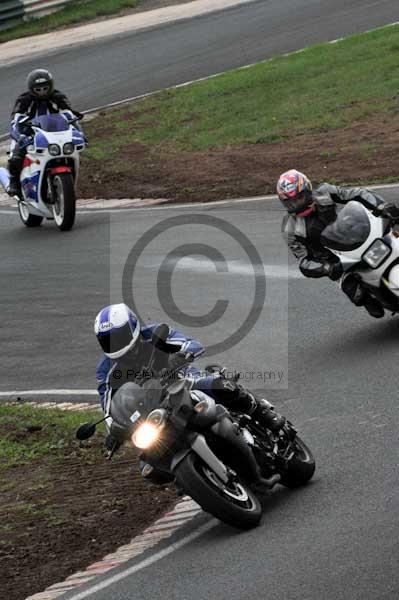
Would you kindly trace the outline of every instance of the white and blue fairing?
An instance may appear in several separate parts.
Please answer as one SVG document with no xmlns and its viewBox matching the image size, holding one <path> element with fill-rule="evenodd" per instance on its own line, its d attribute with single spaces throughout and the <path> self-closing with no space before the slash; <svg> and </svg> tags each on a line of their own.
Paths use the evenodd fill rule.
<svg viewBox="0 0 399 600">
<path fill-rule="evenodd" d="M 35 117 L 32 121 L 35 131 L 33 136 L 18 135 L 19 143 L 28 150 L 21 173 L 21 183 L 24 199 L 47 216 L 52 216 L 52 213 L 40 197 L 40 193 L 47 164 L 55 159 L 73 161 L 74 169 L 74 177 L 76 181 L 79 169 L 79 152 L 85 147 L 86 141 L 83 133 L 69 122 L 70 115 L 65 114 L 49 114 Z M 50 145 L 57 145 L 61 153 L 55 156 L 51 155 L 48 150 Z M 74 144 L 74 151 L 70 154 L 64 154 L 65 144 Z M 14 134 L 18 129 L 18 121 L 15 125 Z"/>
</svg>

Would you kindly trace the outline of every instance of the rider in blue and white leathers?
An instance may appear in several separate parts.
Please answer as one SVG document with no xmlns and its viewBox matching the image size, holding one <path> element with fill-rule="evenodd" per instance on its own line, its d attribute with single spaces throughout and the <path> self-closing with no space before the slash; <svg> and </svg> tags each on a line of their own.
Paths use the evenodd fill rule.
<svg viewBox="0 0 399 600">
<path fill-rule="evenodd" d="M 141 377 L 143 368 L 148 367 L 153 351 L 152 335 L 158 324 L 141 326 L 136 315 L 124 304 L 115 304 L 106 307 L 100 311 L 96 318 L 94 328 L 96 336 L 104 353 L 97 366 L 96 375 L 101 404 L 105 414 L 109 414 L 109 407 L 113 395 L 126 384 Z M 204 347 L 200 342 L 183 334 L 177 330 L 169 328 L 169 333 L 163 345 L 162 351 L 158 357 L 157 370 L 164 368 L 173 370 L 181 368 L 183 374 L 194 379 L 194 388 L 205 392 L 227 408 L 253 415 L 261 423 L 273 432 L 278 432 L 286 422 L 284 418 L 273 410 L 272 406 L 266 400 L 258 398 L 241 386 L 216 374 L 203 376 L 197 367 L 188 364 L 204 353 Z M 112 439 L 107 441 L 112 444 Z"/>
<path fill-rule="evenodd" d="M 153 346 L 151 342 L 153 333 L 159 324 L 155 323 L 140 327 L 140 340 L 142 343 L 126 354 L 119 358 L 113 359 L 104 354 L 97 365 L 96 371 L 96 375 L 101 404 L 104 411 L 106 411 L 111 397 L 124 383 L 135 380 L 135 375 L 139 374 L 143 368 L 147 366 L 149 361 Z M 199 341 L 184 336 L 181 332 L 170 328 L 168 337 L 166 342 L 172 356 L 178 352 L 183 361 L 185 354 L 192 354 L 194 359 L 204 353 L 204 349 L 202 345 Z M 184 373 L 198 379 L 201 375 L 200 370 L 192 365 L 184 369 Z M 165 367 L 171 366 L 169 361 L 169 365 L 165 363 Z"/>
</svg>

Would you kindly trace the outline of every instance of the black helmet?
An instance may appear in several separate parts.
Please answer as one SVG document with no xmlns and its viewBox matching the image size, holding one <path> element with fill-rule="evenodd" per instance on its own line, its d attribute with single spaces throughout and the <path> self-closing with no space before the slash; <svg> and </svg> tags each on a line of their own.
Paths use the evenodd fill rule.
<svg viewBox="0 0 399 600">
<path fill-rule="evenodd" d="M 38 98 L 43 99 L 47 99 L 51 95 L 54 90 L 54 82 L 53 77 L 50 72 L 44 69 L 36 69 L 29 73 L 27 80 L 27 86 L 29 90 L 32 94 Z"/>
</svg>

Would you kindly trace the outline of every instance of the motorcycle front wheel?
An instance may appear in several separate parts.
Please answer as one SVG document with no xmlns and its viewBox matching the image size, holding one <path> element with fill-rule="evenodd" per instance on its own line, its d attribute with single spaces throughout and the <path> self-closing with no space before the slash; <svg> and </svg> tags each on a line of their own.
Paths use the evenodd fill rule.
<svg viewBox="0 0 399 600">
<path fill-rule="evenodd" d="M 262 515 L 262 507 L 259 500 L 246 484 L 239 481 L 232 481 L 227 485 L 222 482 L 205 462 L 191 451 L 177 467 L 175 471 L 176 480 L 179 486 L 201 506 L 205 511 L 210 513 L 222 521 L 235 527 L 243 529 L 248 529 L 258 525 Z"/>
<path fill-rule="evenodd" d="M 76 208 L 76 201 L 73 177 L 71 173 L 61 173 L 54 176 L 53 182 L 54 194 L 55 198 L 53 206 L 53 213 L 54 219 L 58 227 L 62 231 L 66 231 L 72 228 L 75 220 Z"/>
</svg>

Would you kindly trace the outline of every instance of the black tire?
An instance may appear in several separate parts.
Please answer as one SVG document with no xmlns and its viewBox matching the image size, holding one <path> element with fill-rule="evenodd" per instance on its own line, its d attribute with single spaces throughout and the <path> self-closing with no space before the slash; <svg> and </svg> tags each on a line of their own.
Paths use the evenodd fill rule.
<svg viewBox="0 0 399 600">
<path fill-rule="evenodd" d="M 234 492 L 241 493 L 243 498 L 240 502 L 237 496 L 236 500 L 221 490 L 222 486 L 221 481 L 218 486 L 217 476 L 213 475 L 214 481 L 209 477 L 212 473 L 205 463 L 195 454 L 190 452 L 177 467 L 175 471 L 176 480 L 179 486 L 201 506 L 205 511 L 210 513 L 222 521 L 235 527 L 243 529 L 248 529 L 258 525 L 262 515 L 262 507 L 259 500 L 245 484 L 238 482 L 236 490 L 230 489 Z M 244 500 L 246 495 L 248 500 Z"/>
<path fill-rule="evenodd" d="M 54 219 L 58 227 L 62 231 L 68 231 L 73 227 L 76 213 L 76 198 L 73 178 L 71 173 L 62 173 L 54 175 L 53 184 L 55 196 L 55 202 L 53 206 L 53 211 Z"/>
<path fill-rule="evenodd" d="M 26 227 L 36 227 L 40 226 L 43 220 L 43 217 L 36 215 L 30 214 L 27 206 L 23 203 L 19 201 L 18 206 L 19 215 L 22 221 Z"/>
<path fill-rule="evenodd" d="M 280 483 L 285 486 L 291 488 L 295 488 L 304 485 L 313 477 L 315 470 L 315 460 L 311 451 L 300 437 L 296 436 L 294 443 L 295 453 L 288 462 L 288 467 L 282 476 Z"/>
</svg>

